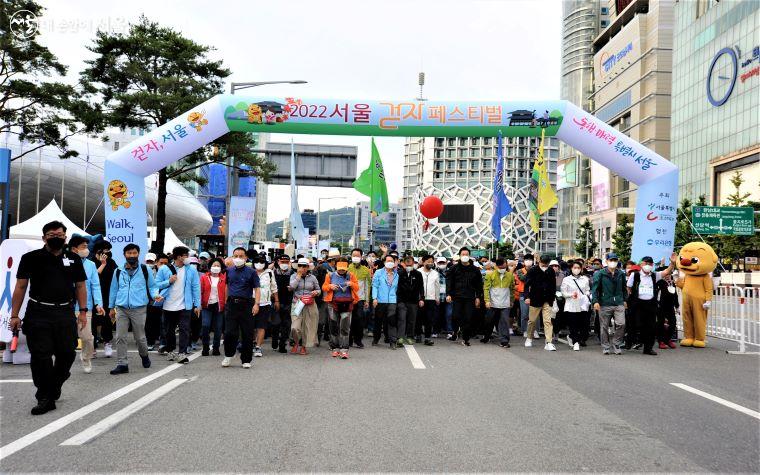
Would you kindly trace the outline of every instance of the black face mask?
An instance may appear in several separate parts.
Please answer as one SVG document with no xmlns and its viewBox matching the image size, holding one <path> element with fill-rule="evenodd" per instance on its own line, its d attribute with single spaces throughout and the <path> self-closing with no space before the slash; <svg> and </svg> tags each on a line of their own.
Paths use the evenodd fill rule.
<svg viewBox="0 0 760 475">
<path fill-rule="evenodd" d="M 55 237 L 51 237 L 53 238 L 48 238 L 46 241 L 47 246 L 53 251 L 57 251 L 62 249 L 65 242 L 65 238 Z"/>
<path fill-rule="evenodd" d="M 426 264 L 425 267 L 426 269 L 431 270 L 435 267 L 434 266 L 433 264 Z"/>
<path fill-rule="evenodd" d="M 138 263 L 138 257 L 128 257 L 127 256 L 126 261 L 130 266 L 133 266 Z"/>
</svg>

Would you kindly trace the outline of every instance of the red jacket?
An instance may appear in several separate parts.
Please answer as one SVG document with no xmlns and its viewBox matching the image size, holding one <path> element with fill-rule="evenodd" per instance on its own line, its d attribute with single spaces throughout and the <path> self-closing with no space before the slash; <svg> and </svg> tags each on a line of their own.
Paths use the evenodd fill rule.
<svg viewBox="0 0 760 475">
<path fill-rule="evenodd" d="M 201 297 L 201 308 L 208 308 L 208 302 L 211 291 L 211 273 L 207 272 L 200 277 Z M 219 281 L 217 287 L 219 303 L 218 304 L 219 311 L 223 311 L 226 300 L 226 274 L 220 272 L 219 277 Z"/>
</svg>

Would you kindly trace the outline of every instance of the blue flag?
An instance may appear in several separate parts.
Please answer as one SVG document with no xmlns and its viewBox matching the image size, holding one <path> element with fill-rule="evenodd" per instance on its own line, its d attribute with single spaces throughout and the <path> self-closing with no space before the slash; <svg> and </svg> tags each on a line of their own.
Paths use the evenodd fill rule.
<svg viewBox="0 0 760 475">
<path fill-rule="evenodd" d="M 493 213 L 491 222 L 493 235 L 496 242 L 501 242 L 501 219 L 505 217 L 513 211 L 510 203 L 504 191 L 503 184 L 503 173 L 504 169 L 503 158 L 502 135 L 500 130 L 497 141 L 497 159 L 496 172 L 494 176 L 493 191 Z"/>
</svg>

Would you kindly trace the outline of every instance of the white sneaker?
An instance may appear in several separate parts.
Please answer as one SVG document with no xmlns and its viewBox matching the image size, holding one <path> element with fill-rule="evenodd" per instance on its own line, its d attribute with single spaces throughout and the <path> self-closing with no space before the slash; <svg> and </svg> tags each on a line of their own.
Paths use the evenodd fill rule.
<svg viewBox="0 0 760 475">
<path fill-rule="evenodd" d="M 253 352 L 253 356 L 256 357 L 263 357 L 263 353 L 261 347 L 255 347 Z"/>
<path fill-rule="evenodd" d="M 106 343 L 104 346 L 104 351 L 105 357 L 109 358 L 111 357 L 113 352 L 112 345 L 111 343 Z"/>
<path fill-rule="evenodd" d="M 546 343 L 544 349 L 547 351 L 557 351 L 555 345 L 551 343 Z"/>
<path fill-rule="evenodd" d="M 577 342 L 573 344 L 573 350 L 576 351 L 580 351 L 580 346 L 578 342 Z"/>
<path fill-rule="evenodd" d="M 573 342 L 570 336 L 568 334 L 567 339 L 567 341 L 569 346 L 573 346 Z"/>
<path fill-rule="evenodd" d="M 252 366 L 252 364 L 250 363 L 244 363 L 243 362 L 242 367 L 246 369 L 250 369 Z"/>
<path fill-rule="evenodd" d="M 536 332 L 534 329 L 533 338 L 533 339 L 537 339 L 539 338 L 539 334 L 537 330 Z"/>
<path fill-rule="evenodd" d="M 527 347 L 532 347 L 532 339 L 529 338 L 525 340 L 524 346 Z"/>
<path fill-rule="evenodd" d="M 225 357 L 222 361 L 221 367 L 229 367 L 231 363 L 232 357 Z"/>
<path fill-rule="evenodd" d="M 509 334 L 510 336 L 514 335 L 514 331 L 511 327 L 509 330 Z"/>
<path fill-rule="evenodd" d="M 83 369 L 84 373 L 89 374 L 91 373 L 92 369 L 92 365 L 91 361 L 88 361 L 84 362 L 83 360 L 82 365 L 83 363 Z"/>
</svg>

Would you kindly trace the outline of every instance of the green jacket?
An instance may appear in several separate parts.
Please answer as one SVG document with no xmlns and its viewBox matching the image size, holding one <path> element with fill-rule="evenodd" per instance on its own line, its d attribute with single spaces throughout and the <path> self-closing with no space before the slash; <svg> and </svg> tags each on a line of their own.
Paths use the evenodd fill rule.
<svg viewBox="0 0 760 475">
<path fill-rule="evenodd" d="M 350 263 L 348 267 L 348 272 L 356 276 L 357 281 L 359 282 L 360 288 L 359 294 L 361 295 L 361 288 L 364 288 L 364 296 L 367 302 L 371 301 L 372 279 L 372 275 L 368 267 L 361 265 Z"/>
<path fill-rule="evenodd" d="M 592 283 L 592 305 L 598 303 L 602 306 L 618 306 L 624 304 L 627 294 L 625 272 L 619 269 L 615 270 L 614 274 L 611 274 L 608 269 L 602 269 L 594 273 Z"/>
<path fill-rule="evenodd" d="M 507 308 L 511 306 L 511 298 L 514 294 L 515 284 L 515 279 L 514 274 L 508 271 L 502 275 L 496 269 L 486 273 L 484 280 L 484 296 L 485 302 L 496 306 L 496 308 Z"/>
</svg>

